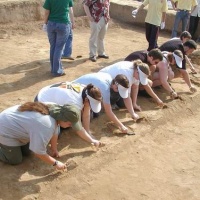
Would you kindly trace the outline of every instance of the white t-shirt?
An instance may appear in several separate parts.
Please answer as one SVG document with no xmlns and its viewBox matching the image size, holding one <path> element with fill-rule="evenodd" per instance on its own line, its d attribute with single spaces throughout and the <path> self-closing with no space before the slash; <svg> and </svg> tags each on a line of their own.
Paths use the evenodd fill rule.
<svg viewBox="0 0 200 200">
<path fill-rule="evenodd" d="M 7 146 L 22 146 L 28 143 L 30 143 L 29 145 L 29 149 L 35 153 L 40 154 L 46 154 L 46 148 L 49 142 L 53 135 L 54 134 L 58 134 L 58 127 L 57 127 L 55 119 L 53 118 L 49 115 L 44 115 L 38 112 L 30 111 L 20 112 L 17 110 L 19 106 L 19 105 L 8 108 L 0 113 L 0 143 Z"/>
<path fill-rule="evenodd" d="M 38 101 L 43 102 L 50 102 L 55 103 L 59 105 L 69 104 L 70 105 L 74 105 L 80 110 L 82 110 L 83 106 L 82 92 L 85 86 L 78 84 L 77 84 L 73 87 L 68 87 L 64 88 L 58 87 L 47 86 L 41 89 L 37 95 Z"/>
<path fill-rule="evenodd" d="M 74 82 L 87 85 L 89 84 L 93 84 L 94 86 L 99 88 L 102 94 L 103 100 L 104 103 L 109 104 L 110 104 L 110 90 L 112 79 L 112 78 L 109 74 L 105 73 L 90 73 L 92 74 L 88 74 L 84 75 L 73 81 L 71 82 Z"/>
<path fill-rule="evenodd" d="M 112 79 L 114 79 L 117 75 L 122 74 L 126 76 L 129 81 L 129 85 L 132 86 L 132 84 L 136 84 L 135 80 L 133 76 L 134 72 L 134 69 L 133 62 L 127 61 L 121 61 L 116 63 L 115 63 L 100 70 L 98 73 L 101 72 L 107 73 L 111 75 Z M 131 87 L 129 87 L 129 94 L 131 91 Z M 137 86 L 139 83 L 140 82 L 137 82 Z"/>
</svg>

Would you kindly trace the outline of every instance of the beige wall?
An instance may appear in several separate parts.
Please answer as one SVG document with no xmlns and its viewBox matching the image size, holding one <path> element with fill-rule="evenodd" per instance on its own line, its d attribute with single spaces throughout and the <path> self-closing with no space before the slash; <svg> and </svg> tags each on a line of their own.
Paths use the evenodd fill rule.
<svg viewBox="0 0 200 200">
<path fill-rule="evenodd" d="M 0 23 L 3 24 L 13 22 L 21 22 L 42 20 L 43 18 L 43 13 L 44 11 L 42 7 L 44 0 L 16 0 L 14 1 L 10 0 L 9 0 L 1 2 L 0 0 Z M 136 18 L 133 18 L 131 14 L 132 10 L 140 5 L 141 3 L 136 1 L 130 0 L 111 0 L 110 13 L 112 18 L 117 19 L 123 22 L 129 23 L 133 25 L 144 26 L 144 22 L 147 10 L 145 9 L 139 12 Z M 173 26 L 175 13 L 173 10 L 169 10 L 167 14 L 166 26 L 165 30 L 172 32 L 171 31 Z M 74 13 L 76 17 L 85 15 L 82 4 L 81 3 L 82 0 L 75 0 L 74 7 Z M 200 36 L 200 26 L 199 24 L 198 31 L 197 35 L 198 33 Z"/>
</svg>

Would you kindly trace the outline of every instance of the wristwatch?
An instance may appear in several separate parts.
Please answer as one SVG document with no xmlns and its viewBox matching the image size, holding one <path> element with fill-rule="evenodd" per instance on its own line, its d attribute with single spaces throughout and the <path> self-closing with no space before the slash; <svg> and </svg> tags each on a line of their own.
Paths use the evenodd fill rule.
<svg viewBox="0 0 200 200">
<path fill-rule="evenodd" d="M 58 165 L 58 162 L 57 159 L 53 165 L 54 166 Z"/>
</svg>

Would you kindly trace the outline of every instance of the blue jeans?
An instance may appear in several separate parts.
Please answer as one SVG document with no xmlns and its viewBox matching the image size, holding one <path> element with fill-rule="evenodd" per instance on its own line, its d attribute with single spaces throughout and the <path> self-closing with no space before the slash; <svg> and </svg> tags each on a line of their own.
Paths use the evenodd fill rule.
<svg viewBox="0 0 200 200">
<path fill-rule="evenodd" d="M 172 37 L 177 37 L 178 28 L 181 21 L 182 23 L 182 32 L 186 30 L 187 28 L 188 23 L 190 15 L 189 11 L 182 10 L 178 10 L 176 14 L 175 19 L 174 26 L 172 32 L 172 36 L 170 37 L 174 38 Z"/>
<path fill-rule="evenodd" d="M 63 69 L 62 68 L 61 58 L 63 49 L 66 41 L 69 36 L 70 28 L 70 24 L 60 23 L 48 21 L 47 28 L 48 37 L 50 45 L 50 57 L 51 69 L 51 73 L 54 75 L 58 75 L 64 73 Z"/>
<path fill-rule="evenodd" d="M 65 44 L 65 45 L 62 56 L 66 57 L 70 57 L 72 53 L 72 46 L 73 34 L 72 27 L 70 24 L 70 29 L 69 36 Z"/>
</svg>

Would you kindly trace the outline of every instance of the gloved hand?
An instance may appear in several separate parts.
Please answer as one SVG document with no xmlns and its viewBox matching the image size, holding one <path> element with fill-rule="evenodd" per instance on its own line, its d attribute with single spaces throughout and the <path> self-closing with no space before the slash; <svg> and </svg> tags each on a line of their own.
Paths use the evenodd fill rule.
<svg viewBox="0 0 200 200">
<path fill-rule="evenodd" d="M 43 24 L 42 30 L 45 32 L 47 32 L 47 24 Z"/>
<path fill-rule="evenodd" d="M 132 11 L 132 16 L 135 18 L 137 14 L 138 10 L 136 9 Z"/>
<path fill-rule="evenodd" d="M 160 28 L 161 30 L 165 28 L 165 22 L 161 22 Z"/>
</svg>

